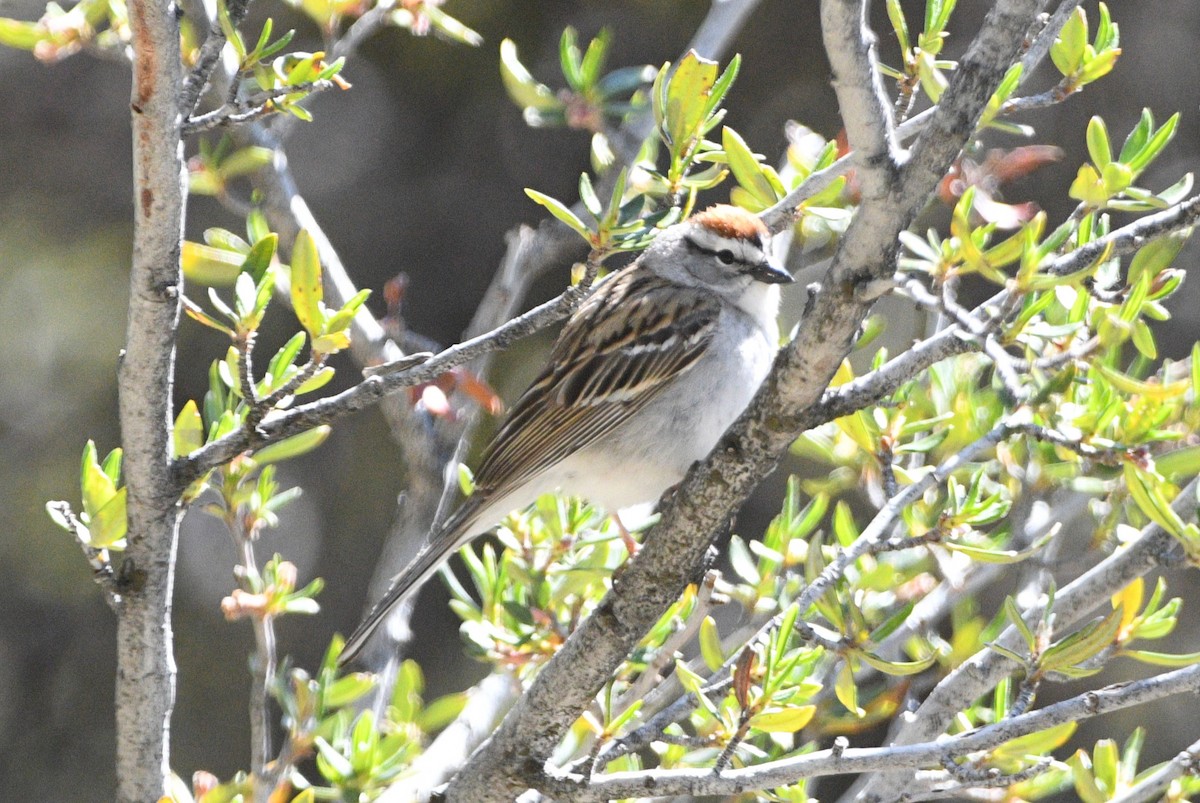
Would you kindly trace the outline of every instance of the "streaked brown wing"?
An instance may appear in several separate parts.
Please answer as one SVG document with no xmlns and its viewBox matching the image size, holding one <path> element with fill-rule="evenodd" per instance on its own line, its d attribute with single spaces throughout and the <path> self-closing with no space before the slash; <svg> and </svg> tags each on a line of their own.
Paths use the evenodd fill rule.
<svg viewBox="0 0 1200 803">
<path fill-rule="evenodd" d="M 633 266 L 609 278 L 568 321 L 556 343 L 546 369 L 521 397 L 486 451 L 475 477 L 477 486 L 491 490 L 504 486 L 512 488 L 606 434 L 642 407 L 696 362 L 711 342 L 721 305 L 710 292 L 675 284 Z"/>
</svg>

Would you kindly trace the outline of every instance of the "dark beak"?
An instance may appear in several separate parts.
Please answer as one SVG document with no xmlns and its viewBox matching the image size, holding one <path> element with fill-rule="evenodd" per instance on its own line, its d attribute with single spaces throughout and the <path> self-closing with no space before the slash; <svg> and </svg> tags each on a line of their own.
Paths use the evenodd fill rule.
<svg viewBox="0 0 1200 803">
<path fill-rule="evenodd" d="M 757 281 L 769 284 L 783 284 L 792 283 L 796 280 L 786 269 L 770 260 L 765 260 L 749 269 L 748 274 Z"/>
</svg>

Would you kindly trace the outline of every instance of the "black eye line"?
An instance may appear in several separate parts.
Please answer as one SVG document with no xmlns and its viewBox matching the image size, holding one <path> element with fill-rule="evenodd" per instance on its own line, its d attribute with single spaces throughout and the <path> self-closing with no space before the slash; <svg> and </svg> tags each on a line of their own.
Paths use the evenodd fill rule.
<svg viewBox="0 0 1200 803">
<path fill-rule="evenodd" d="M 714 257 L 724 264 L 729 265 L 740 261 L 733 252 L 729 249 L 714 250 L 701 245 L 690 237 L 685 237 L 684 240 L 689 247 L 699 252 L 709 256 Z"/>
</svg>

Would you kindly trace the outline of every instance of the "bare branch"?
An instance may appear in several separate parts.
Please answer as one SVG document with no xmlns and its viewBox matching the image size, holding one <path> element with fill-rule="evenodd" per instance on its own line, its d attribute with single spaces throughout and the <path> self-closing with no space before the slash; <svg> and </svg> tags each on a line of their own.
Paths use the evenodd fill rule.
<svg viewBox="0 0 1200 803">
<path fill-rule="evenodd" d="M 299 93 L 312 94 L 329 88 L 335 85 L 332 81 L 324 80 L 291 86 L 278 87 L 253 94 L 239 100 L 224 104 L 220 107 L 204 114 L 188 118 L 182 127 L 183 136 L 187 136 L 211 130 L 215 128 L 235 125 L 255 120 L 280 111 L 280 109 L 271 102 L 288 95 Z"/>
<path fill-rule="evenodd" d="M 408 803 L 415 800 L 428 800 L 436 788 L 447 781 L 467 759 L 476 747 L 490 735 L 496 724 L 520 693 L 520 684 L 509 672 L 497 672 L 488 676 L 473 689 L 463 710 L 414 761 L 402 780 L 393 785 L 378 799 L 380 803 Z"/>
<path fill-rule="evenodd" d="M 1057 628 L 1068 628 L 1080 621 L 1098 606 L 1106 603 L 1120 589 L 1155 568 L 1170 565 L 1178 560 L 1178 543 L 1156 524 L 1149 524 L 1132 544 L 1098 563 L 1057 593 L 1053 611 Z M 992 650 L 982 650 L 944 678 L 901 728 L 896 738 L 897 745 L 913 744 L 935 738 L 943 731 L 957 711 L 987 691 L 1015 669 L 1012 660 Z M 860 799 L 870 801 L 880 800 L 884 789 L 895 790 L 895 777 L 877 776 L 866 783 L 860 793 Z M 1177 497 L 1173 506 L 1185 518 L 1195 518 L 1195 505 L 1186 500 L 1194 500 L 1196 483 L 1195 479 Z M 1023 642 L 1015 627 L 1009 626 L 996 641 L 1000 646 L 1018 650 Z"/>
<path fill-rule="evenodd" d="M 876 39 L 867 20 L 867 3 L 863 0 L 823 0 L 820 7 L 823 38 L 833 73 L 832 81 L 851 148 L 860 154 L 859 163 L 867 168 L 861 173 L 864 196 L 879 197 L 889 192 L 900 160 L 891 105 L 883 88 L 875 50 Z"/>
<path fill-rule="evenodd" d="M 391 392 L 433 380 L 446 371 L 476 357 L 507 346 L 519 339 L 565 318 L 577 302 L 576 294 L 569 290 L 562 295 L 535 308 L 488 333 L 451 347 L 418 366 L 391 374 L 375 375 L 341 393 L 266 417 L 256 433 L 241 429 L 209 444 L 176 462 L 174 479 L 183 488 L 206 471 L 228 461 L 245 450 L 295 434 L 370 406 Z"/>
<path fill-rule="evenodd" d="M 110 561 L 108 550 L 94 547 L 89 540 L 86 528 L 75 515 L 69 503 L 65 501 L 55 501 L 47 504 L 47 508 L 57 519 L 67 526 L 68 530 L 82 550 L 87 561 L 93 572 L 93 578 L 103 591 L 106 602 L 114 612 L 119 612 L 121 598 Z"/>
<path fill-rule="evenodd" d="M 201 98 L 208 87 L 227 40 L 225 33 L 214 16 L 206 21 L 209 27 L 207 37 L 202 45 L 193 70 L 186 78 L 179 96 L 179 111 L 185 118 L 190 116 L 197 107 Z M 227 0 L 226 7 L 230 23 L 235 28 L 240 24 L 246 13 L 250 0 Z"/>
<path fill-rule="evenodd" d="M 135 223 L 126 346 L 117 381 L 127 495 L 128 541 L 118 576 L 130 580 L 119 588 L 123 602 L 118 614 L 116 714 L 116 757 L 117 799 L 120 803 L 143 803 L 169 794 L 169 730 L 176 681 L 170 616 L 179 515 L 179 488 L 171 481 L 171 406 L 176 332 L 180 314 L 180 254 L 185 206 L 183 149 L 180 137 L 178 100 L 183 87 L 178 24 L 172 4 L 135 0 L 129 6 L 133 53 L 132 109 Z"/>
<path fill-rule="evenodd" d="M 1200 691 L 1200 666 L 1192 666 L 1134 682 L 1114 684 L 993 725 L 943 739 L 893 747 L 830 749 L 717 773 L 707 768 L 620 772 L 586 778 L 577 774 L 551 774 L 542 785 L 544 791 L 577 801 L 606 800 L 645 795 L 649 790 L 655 795 L 732 795 L 749 791 L 790 785 L 809 777 L 940 766 L 945 757 L 990 750 L 1014 738 L 1064 724 L 1178 695 Z"/>
</svg>

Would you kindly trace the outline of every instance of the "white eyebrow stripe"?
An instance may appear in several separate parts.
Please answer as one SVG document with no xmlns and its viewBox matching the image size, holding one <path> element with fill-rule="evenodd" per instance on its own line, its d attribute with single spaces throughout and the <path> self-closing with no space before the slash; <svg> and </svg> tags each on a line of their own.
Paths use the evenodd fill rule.
<svg viewBox="0 0 1200 803">
<path fill-rule="evenodd" d="M 693 238 L 693 242 L 700 248 L 716 253 L 725 250 L 731 251 L 739 262 L 746 264 L 757 264 L 765 260 L 765 252 L 755 243 L 745 239 L 726 237 L 706 229 L 700 229 Z"/>
</svg>

